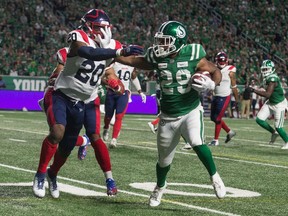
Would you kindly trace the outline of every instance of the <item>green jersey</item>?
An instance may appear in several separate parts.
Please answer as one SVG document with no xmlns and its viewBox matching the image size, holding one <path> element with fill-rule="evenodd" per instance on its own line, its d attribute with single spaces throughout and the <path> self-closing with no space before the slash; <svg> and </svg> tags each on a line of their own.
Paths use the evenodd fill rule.
<svg viewBox="0 0 288 216">
<path fill-rule="evenodd" d="M 275 72 L 264 79 L 264 85 L 267 86 L 268 86 L 270 82 L 276 82 L 277 84 L 274 89 L 274 90 L 269 99 L 269 102 L 274 105 L 275 104 L 277 104 L 283 101 L 285 98 L 284 90 L 281 83 L 280 79 Z"/>
<path fill-rule="evenodd" d="M 176 117 L 184 115 L 188 113 L 198 106 L 200 102 L 200 97 L 198 92 L 191 87 L 190 77 L 195 73 L 196 67 L 199 61 L 207 55 L 203 47 L 199 44 L 188 44 L 181 49 L 176 57 L 172 59 L 168 57 L 162 58 L 157 58 L 154 53 L 152 47 L 148 48 L 145 57 L 147 61 L 153 64 L 156 70 L 161 92 L 160 106 L 161 112 L 168 115 L 172 117 Z"/>
</svg>

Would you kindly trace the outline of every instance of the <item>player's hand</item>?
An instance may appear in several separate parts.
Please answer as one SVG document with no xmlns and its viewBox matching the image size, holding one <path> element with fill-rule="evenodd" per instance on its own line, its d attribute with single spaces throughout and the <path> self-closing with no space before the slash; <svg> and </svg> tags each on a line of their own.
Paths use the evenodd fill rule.
<svg viewBox="0 0 288 216">
<path fill-rule="evenodd" d="M 197 79 L 193 80 L 197 83 L 192 84 L 192 88 L 199 92 L 202 92 L 208 90 L 214 90 L 215 88 L 215 82 L 210 78 L 204 75 L 200 74 L 199 76 L 203 77 L 201 78 L 203 79 Z"/>
<path fill-rule="evenodd" d="M 123 94 L 125 89 L 121 81 L 116 79 L 110 79 L 106 81 L 108 82 L 107 83 L 109 87 L 110 88 L 115 92 L 118 94 Z"/>
<path fill-rule="evenodd" d="M 112 37 L 111 28 L 108 26 L 103 27 L 105 28 L 100 28 L 100 30 L 102 33 L 104 38 L 101 38 L 103 37 L 99 34 L 95 36 L 97 37 L 99 42 L 100 42 L 100 47 L 103 48 L 109 48 L 109 45 Z"/>
<path fill-rule="evenodd" d="M 254 92 L 255 90 L 252 86 L 248 86 L 250 87 L 247 87 L 250 92 Z"/>
<path fill-rule="evenodd" d="M 144 51 L 143 47 L 142 47 L 138 45 L 130 45 L 124 48 L 120 49 L 120 51 L 117 50 L 117 52 L 120 54 L 117 56 L 124 56 L 124 57 L 132 55 L 141 55 L 145 52 Z"/>
<path fill-rule="evenodd" d="M 142 99 L 142 103 L 146 103 L 146 95 L 142 92 L 141 91 L 140 95 Z"/>
</svg>

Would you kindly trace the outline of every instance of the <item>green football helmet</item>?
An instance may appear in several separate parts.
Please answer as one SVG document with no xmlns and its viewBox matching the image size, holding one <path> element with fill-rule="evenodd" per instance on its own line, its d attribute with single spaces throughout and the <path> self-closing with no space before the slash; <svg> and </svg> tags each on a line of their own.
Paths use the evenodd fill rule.
<svg viewBox="0 0 288 216">
<path fill-rule="evenodd" d="M 161 25 L 158 31 L 155 35 L 154 38 L 153 50 L 157 58 L 158 57 L 165 57 L 169 55 L 178 52 L 185 44 L 186 46 L 188 36 L 187 35 L 187 31 L 185 27 L 182 23 L 175 21 L 167 21 Z"/>
<path fill-rule="evenodd" d="M 265 60 L 262 62 L 261 69 L 261 73 L 264 78 L 275 72 L 275 63 L 274 65 L 273 61 L 269 60 Z"/>
</svg>

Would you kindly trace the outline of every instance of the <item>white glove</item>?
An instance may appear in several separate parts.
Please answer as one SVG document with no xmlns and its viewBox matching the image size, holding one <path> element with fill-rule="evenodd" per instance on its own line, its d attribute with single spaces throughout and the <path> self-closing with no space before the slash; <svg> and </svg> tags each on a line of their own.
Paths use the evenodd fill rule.
<svg viewBox="0 0 288 216">
<path fill-rule="evenodd" d="M 100 44 L 100 47 L 103 48 L 109 48 L 109 45 L 112 37 L 111 28 L 109 26 L 105 26 L 103 30 L 103 28 L 100 28 L 100 30 L 102 33 L 104 37 L 105 38 L 100 37 L 102 36 L 98 34 L 99 35 L 96 35 L 98 40 Z"/>
<path fill-rule="evenodd" d="M 141 91 L 140 95 L 142 99 L 142 103 L 146 103 L 146 95 L 142 92 Z"/>
<path fill-rule="evenodd" d="M 200 75 L 202 79 L 197 79 L 193 80 L 197 83 L 192 84 L 192 88 L 199 92 L 202 92 L 208 90 L 214 90 L 215 88 L 215 82 L 210 78 L 204 75 L 200 74 Z"/>
</svg>

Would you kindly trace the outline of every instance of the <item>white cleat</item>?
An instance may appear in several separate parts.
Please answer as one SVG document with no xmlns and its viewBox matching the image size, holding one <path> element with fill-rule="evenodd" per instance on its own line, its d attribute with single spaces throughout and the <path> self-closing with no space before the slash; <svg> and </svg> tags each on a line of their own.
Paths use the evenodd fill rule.
<svg viewBox="0 0 288 216">
<path fill-rule="evenodd" d="M 148 122 L 148 125 L 151 131 L 151 132 L 155 134 L 155 129 L 154 125 L 150 122 Z"/>
<path fill-rule="evenodd" d="M 35 196 L 41 198 L 45 197 L 45 187 L 44 182 L 45 184 L 45 177 L 43 178 L 38 177 L 36 173 L 33 183 L 33 192 Z"/>
<path fill-rule="evenodd" d="M 109 137 L 109 129 L 104 129 L 103 132 L 103 139 L 104 141 L 108 141 Z"/>
<path fill-rule="evenodd" d="M 213 187 L 215 192 L 216 196 L 220 199 L 224 198 L 226 194 L 226 189 L 224 184 L 219 174 L 218 173 L 217 171 L 211 178 L 212 184 Z"/>
<path fill-rule="evenodd" d="M 277 132 L 273 132 L 275 133 L 272 133 L 270 142 L 269 143 L 270 145 L 274 144 L 274 143 L 279 135 Z"/>
<path fill-rule="evenodd" d="M 236 134 L 237 133 L 232 130 L 230 130 L 227 135 L 226 138 L 225 143 L 228 143 Z"/>
<path fill-rule="evenodd" d="M 284 144 L 283 147 L 280 148 L 284 150 L 288 149 L 288 142 Z"/>
<path fill-rule="evenodd" d="M 191 150 L 192 148 L 192 146 L 188 143 L 186 143 L 182 149 L 183 150 Z"/>
<path fill-rule="evenodd" d="M 159 206 L 161 202 L 161 199 L 165 190 L 167 186 L 167 182 L 164 183 L 166 184 L 162 187 L 158 187 L 157 184 L 153 191 L 149 199 L 149 206 L 154 207 Z"/>
<path fill-rule="evenodd" d="M 116 138 L 112 138 L 112 139 L 109 145 L 109 148 L 116 148 L 117 146 L 117 139 Z"/>
<path fill-rule="evenodd" d="M 219 141 L 217 140 L 213 140 L 207 145 L 212 146 L 219 146 Z"/>
<path fill-rule="evenodd" d="M 51 196 L 54 198 L 59 198 L 60 194 L 59 189 L 57 183 L 57 177 L 50 177 L 49 175 L 49 171 L 48 169 L 47 179 L 50 192 Z"/>
</svg>

